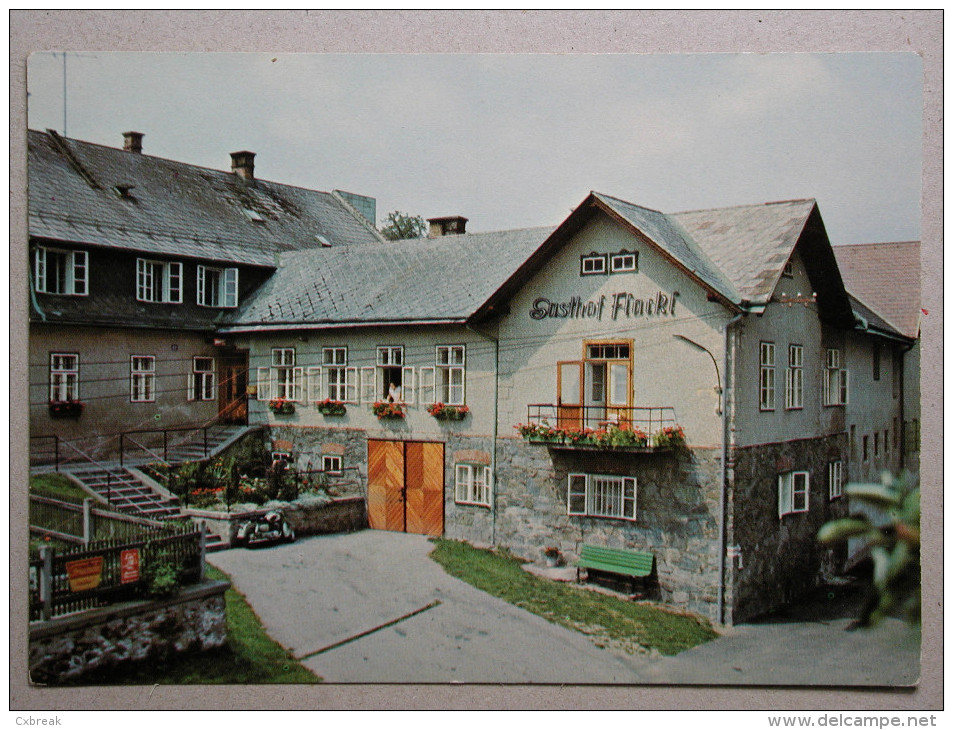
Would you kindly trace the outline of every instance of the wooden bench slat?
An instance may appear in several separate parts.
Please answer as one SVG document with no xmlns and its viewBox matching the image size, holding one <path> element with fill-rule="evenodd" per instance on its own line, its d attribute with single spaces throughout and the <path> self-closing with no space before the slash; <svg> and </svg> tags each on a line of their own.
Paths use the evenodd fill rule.
<svg viewBox="0 0 953 730">
<path fill-rule="evenodd" d="M 635 577 L 645 577 L 651 574 L 654 562 L 654 554 L 640 551 L 627 550 L 583 544 L 580 550 L 580 558 L 576 563 L 577 568 L 581 567 Z"/>
</svg>

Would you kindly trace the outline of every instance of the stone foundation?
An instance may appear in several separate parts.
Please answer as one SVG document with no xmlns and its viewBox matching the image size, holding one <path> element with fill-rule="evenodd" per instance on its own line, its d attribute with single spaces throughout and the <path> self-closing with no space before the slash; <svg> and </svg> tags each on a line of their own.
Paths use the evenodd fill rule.
<svg viewBox="0 0 953 730">
<path fill-rule="evenodd" d="M 86 675 L 136 661 L 160 661 L 172 654 L 223 647 L 226 640 L 225 592 L 229 584 L 222 582 L 207 582 L 186 587 L 174 598 L 158 601 L 141 601 L 114 605 L 48 621 L 31 624 L 29 631 L 29 665 L 31 681 L 38 684 L 55 684 L 71 681 L 81 681 Z"/>
</svg>

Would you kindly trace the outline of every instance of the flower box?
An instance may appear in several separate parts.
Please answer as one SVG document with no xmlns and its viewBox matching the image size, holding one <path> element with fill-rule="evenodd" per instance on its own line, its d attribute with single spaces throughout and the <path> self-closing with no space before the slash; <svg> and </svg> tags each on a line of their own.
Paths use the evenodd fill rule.
<svg viewBox="0 0 953 730">
<path fill-rule="evenodd" d="M 469 411 L 468 406 L 464 405 L 457 406 L 453 405 L 448 405 L 439 402 L 427 406 L 427 412 L 437 420 L 452 421 L 461 421 L 468 415 Z"/>
<path fill-rule="evenodd" d="M 406 408 L 405 403 L 381 401 L 373 403 L 373 412 L 378 419 L 383 420 L 399 420 L 406 418 Z"/>
<path fill-rule="evenodd" d="M 81 401 L 49 401 L 49 414 L 51 418 L 78 418 L 82 413 L 84 405 Z"/>
<path fill-rule="evenodd" d="M 336 401 L 329 399 L 316 403 L 319 412 L 326 416 L 344 416 L 347 411 L 345 404 L 339 401 Z"/>
<path fill-rule="evenodd" d="M 277 415 L 289 415 L 295 413 L 295 406 L 294 402 L 281 398 L 276 399 L 272 399 L 269 403 L 270 410 Z"/>
<path fill-rule="evenodd" d="M 684 446 L 686 442 L 685 435 L 682 427 L 676 425 L 671 427 L 666 427 L 657 432 L 652 439 L 656 447 L 677 447 Z"/>
</svg>

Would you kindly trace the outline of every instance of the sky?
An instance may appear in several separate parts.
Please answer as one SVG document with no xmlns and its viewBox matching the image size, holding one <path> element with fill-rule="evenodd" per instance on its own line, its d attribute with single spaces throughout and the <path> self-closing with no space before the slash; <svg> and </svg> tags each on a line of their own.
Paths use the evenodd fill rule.
<svg viewBox="0 0 953 730">
<path fill-rule="evenodd" d="M 816 198 L 832 244 L 919 240 L 922 143 L 922 65 L 914 53 L 629 55 L 381 54 L 68 53 L 65 65 L 62 53 L 37 52 L 28 63 L 28 126 L 58 130 L 70 137 L 120 148 L 125 130 L 144 132 L 144 153 L 223 170 L 230 169 L 230 151 L 256 151 L 256 177 L 319 190 L 340 189 L 377 198 L 378 223 L 393 209 L 425 217 L 464 215 L 472 232 L 559 224 L 593 190 L 667 213 L 799 198 Z"/>
</svg>

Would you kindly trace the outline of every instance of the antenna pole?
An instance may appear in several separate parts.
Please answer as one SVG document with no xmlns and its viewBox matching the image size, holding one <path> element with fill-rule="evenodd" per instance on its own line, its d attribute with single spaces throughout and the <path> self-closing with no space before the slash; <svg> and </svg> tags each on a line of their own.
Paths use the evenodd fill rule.
<svg viewBox="0 0 953 730">
<path fill-rule="evenodd" d="M 63 55 L 63 118 L 64 116 L 63 133 L 64 137 L 68 136 L 67 131 L 67 54 L 64 50 Z"/>
</svg>

